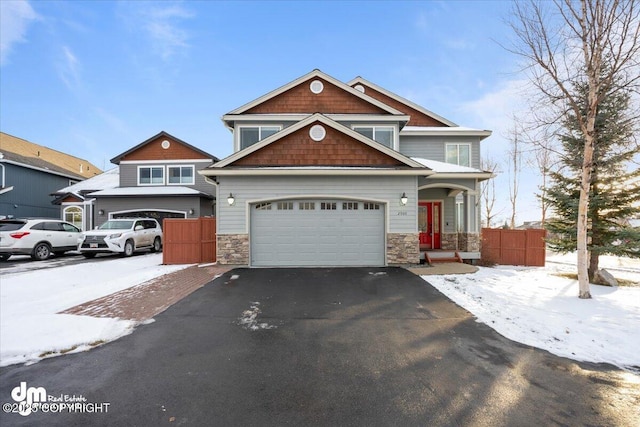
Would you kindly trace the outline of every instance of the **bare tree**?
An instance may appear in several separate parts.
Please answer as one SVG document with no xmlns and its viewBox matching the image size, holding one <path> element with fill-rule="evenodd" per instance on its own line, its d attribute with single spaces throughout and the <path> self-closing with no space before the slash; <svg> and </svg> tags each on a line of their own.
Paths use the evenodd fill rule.
<svg viewBox="0 0 640 427">
<path fill-rule="evenodd" d="M 544 228 L 549 208 L 549 204 L 547 199 L 548 185 L 550 177 L 550 173 L 556 160 L 557 151 L 552 147 L 555 141 L 553 136 L 545 132 L 546 128 L 537 129 L 537 133 L 531 133 L 527 132 L 526 135 L 525 143 L 533 147 L 532 155 L 527 158 L 527 162 L 529 166 L 535 169 L 539 172 L 541 178 L 541 182 L 538 186 L 540 191 L 537 195 L 540 203 L 541 215 L 541 226 Z"/>
<path fill-rule="evenodd" d="M 516 225 L 517 205 L 517 201 L 520 181 L 519 180 L 520 172 L 522 161 L 522 154 L 520 136 L 521 132 L 518 125 L 518 120 L 514 115 L 513 120 L 513 127 L 509 132 L 510 147 L 507 154 L 507 159 L 509 179 L 509 198 L 511 206 L 510 229 L 515 229 Z"/>
<path fill-rule="evenodd" d="M 589 256 L 587 248 L 589 195 L 595 139 L 594 134 L 596 113 L 604 97 L 621 88 L 637 88 L 640 78 L 638 70 L 640 58 L 640 8 L 635 0 L 555 0 L 551 2 L 541 2 L 530 0 L 526 2 L 514 2 L 511 25 L 517 40 L 511 51 L 523 57 L 532 82 L 549 104 L 564 112 L 571 111 L 577 119 L 581 131 L 585 138 L 577 223 L 577 266 L 580 298 L 591 298 L 588 276 L 588 264 Z M 587 105 L 585 110 L 572 86 L 580 81 L 588 81 Z"/>
<path fill-rule="evenodd" d="M 491 228 L 492 221 L 498 213 L 494 211 L 496 197 L 495 178 L 482 182 L 481 187 L 481 197 L 484 209 L 484 219 L 487 228 Z M 496 174 L 498 166 L 498 162 L 488 158 L 483 158 L 480 165 L 482 170 Z"/>
</svg>

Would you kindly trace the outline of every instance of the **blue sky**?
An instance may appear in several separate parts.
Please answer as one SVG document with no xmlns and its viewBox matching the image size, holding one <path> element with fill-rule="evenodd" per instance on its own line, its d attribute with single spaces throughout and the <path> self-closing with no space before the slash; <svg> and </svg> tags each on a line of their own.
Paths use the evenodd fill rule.
<svg viewBox="0 0 640 427">
<path fill-rule="evenodd" d="M 232 153 L 232 136 L 219 119 L 222 115 L 316 68 L 346 82 L 359 75 L 463 126 L 494 130 L 493 136 L 483 142 L 483 155 L 503 162 L 507 145 L 505 137 L 511 124 L 512 111 L 522 107 L 517 91 L 523 77 L 517 74 L 517 60 L 497 43 L 507 43 L 512 34 L 505 23 L 511 5 L 505 1 L 393 1 L 313 2 L 309 1 L 255 2 L 189 1 L 180 2 L 36 1 L 1 0 L 0 128 L 3 132 L 89 160 L 97 166 L 108 170 L 110 159 L 163 130 L 221 158 Z M 533 170 L 523 170 L 518 221 L 537 219 L 539 210 L 533 194 L 538 183 Z M 509 215 L 506 171 L 497 180 L 502 220 Z"/>
</svg>

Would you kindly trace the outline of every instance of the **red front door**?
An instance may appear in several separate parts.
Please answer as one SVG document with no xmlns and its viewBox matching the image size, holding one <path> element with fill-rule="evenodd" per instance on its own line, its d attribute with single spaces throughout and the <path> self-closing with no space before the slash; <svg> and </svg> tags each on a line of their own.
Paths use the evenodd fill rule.
<svg viewBox="0 0 640 427">
<path fill-rule="evenodd" d="M 441 202 L 419 202 L 418 220 L 420 245 L 421 249 L 441 249 Z"/>
</svg>

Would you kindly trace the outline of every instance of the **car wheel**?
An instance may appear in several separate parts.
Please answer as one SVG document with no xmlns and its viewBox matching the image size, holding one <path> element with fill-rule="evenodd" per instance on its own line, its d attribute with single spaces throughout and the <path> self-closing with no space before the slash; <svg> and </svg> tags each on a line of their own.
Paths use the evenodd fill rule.
<svg viewBox="0 0 640 427">
<path fill-rule="evenodd" d="M 96 253 L 82 253 L 82 255 L 86 258 L 91 259 L 89 258 L 94 258 L 96 255 Z"/>
<path fill-rule="evenodd" d="M 51 254 L 51 250 L 50 246 L 46 243 L 40 243 L 35 246 L 31 255 L 32 259 L 41 261 L 49 258 Z"/>
<path fill-rule="evenodd" d="M 128 239 L 125 243 L 124 247 L 124 251 L 123 255 L 126 257 L 129 257 L 133 255 L 134 250 L 134 246 L 133 241 L 129 240 Z"/>
<path fill-rule="evenodd" d="M 151 250 L 153 252 L 159 252 L 161 249 L 161 239 L 158 237 L 156 237 L 154 241 L 153 246 Z"/>
<path fill-rule="evenodd" d="M 11 256 L 11 254 L 4 254 L 0 255 L 0 261 L 7 261 Z"/>
</svg>

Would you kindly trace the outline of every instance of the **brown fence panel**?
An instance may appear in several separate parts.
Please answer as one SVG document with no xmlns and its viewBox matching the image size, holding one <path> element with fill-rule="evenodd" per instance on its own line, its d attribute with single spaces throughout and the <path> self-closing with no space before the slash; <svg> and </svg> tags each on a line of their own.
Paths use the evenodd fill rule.
<svg viewBox="0 0 640 427">
<path fill-rule="evenodd" d="M 545 240 L 546 234 L 546 230 L 540 229 L 527 229 L 527 245 L 526 266 L 545 266 L 546 250 L 546 245 Z"/>
<path fill-rule="evenodd" d="M 546 253 L 544 239 L 547 231 L 539 229 L 518 230 L 500 229 L 492 229 L 482 228 L 482 258 L 484 262 L 506 265 L 544 266 Z"/>
<path fill-rule="evenodd" d="M 216 218 L 176 219 L 165 218 L 163 222 L 163 264 L 185 264 L 209 262 L 215 262 L 216 258 Z"/>
<path fill-rule="evenodd" d="M 216 262 L 216 218 L 200 218 L 201 227 L 200 242 L 201 248 L 200 263 Z"/>
</svg>

